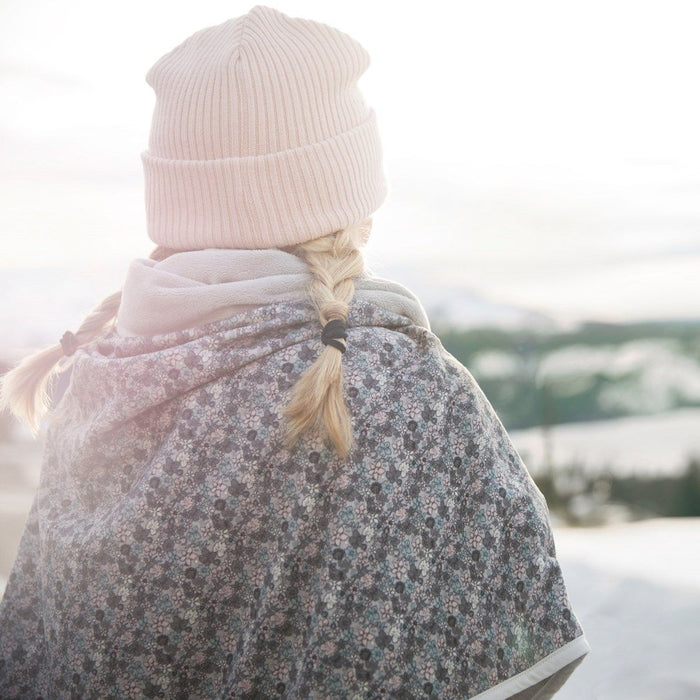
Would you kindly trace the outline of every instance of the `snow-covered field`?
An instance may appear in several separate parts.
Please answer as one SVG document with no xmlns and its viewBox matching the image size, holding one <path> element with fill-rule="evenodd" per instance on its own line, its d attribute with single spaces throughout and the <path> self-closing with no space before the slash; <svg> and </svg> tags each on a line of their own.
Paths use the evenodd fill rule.
<svg viewBox="0 0 700 700">
<path fill-rule="evenodd" d="M 582 624 L 592 650 L 557 696 L 557 700 L 689 700 L 700 698 L 700 666 L 698 659 L 700 640 L 700 518 L 686 519 L 655 519 L 594 529 L 555 528 L 556 547 L 573 607 Z"/>
</svg>

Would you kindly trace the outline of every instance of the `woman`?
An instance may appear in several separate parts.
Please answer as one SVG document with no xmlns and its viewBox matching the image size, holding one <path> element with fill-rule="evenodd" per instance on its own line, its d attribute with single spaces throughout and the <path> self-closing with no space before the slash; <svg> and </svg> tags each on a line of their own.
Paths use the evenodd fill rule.
<svg viewBox="0 0 700 700">
<path fill-rule="evenodd" d="M 133 260 L 122 291 L 103 301 L 74 334 L 67 331 L 60 343 L 25 360 L 4 378 L 4 402 L 35 426 L 46 405 L 43 386 L 56 368 L 67 388 L 50 409 L 42 476 L 0 609 L 0 693 L 1 697 L 332 698 L 426 697 L 457 698 L 550 697 L 590 649 L 570 605 L 556 557 L 545 503 L 489 403 L 468 371 L 440 345 L 417 298 L 403 286 L 365 271 L 361 249 L 387 191 L 375 116 L 355 84 L 370 63 L 366 51 L 351 37 L 326 25 L 256 6 L 247 14 L 194 34 L 154 64 L 146 77 L 157 96 L 148 150 L 144 154 L 148 235 L 158 246 L 148 260 Z"/>
</svg>

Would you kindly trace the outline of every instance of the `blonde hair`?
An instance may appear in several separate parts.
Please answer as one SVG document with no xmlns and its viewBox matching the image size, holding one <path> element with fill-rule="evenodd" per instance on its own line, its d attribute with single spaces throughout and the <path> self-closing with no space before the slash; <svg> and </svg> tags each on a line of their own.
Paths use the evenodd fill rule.
<svg viewBox="0 0 700 700">
<path fill-rule="evenodd" d="M 351 421 L 342 393 L 342 351 L 325 344 L 319 356 L 292 389 L 291 401 L 283 410 L 287 422 L 285 440 L 288 448 L 293 447 L 300 435 L 311 428 L 323 429 L 342 457 L 346 459 L 353 444 Z M 332 319 L 347 320 L 349 305 L 354 293 L 354 278 L 364 273 L 364 261 L 359 250 L 371 227 L 371 218 L 354 226 L 284 249 L 304 259 L 308 263 L 313 279 L 308 291 L 323 325 Z M 17 418 L 28 425 L 35 436 L 39 433 L 39 422 L 50 406 L 49 385 L 55 375 L 64 368 L 60 363 L 65 351 L 58 343 L 26 357 L 15 367 L 2 376 L 0 386 L 0 411 L 9 410 Z M 78 348 L 113 329 L 121 301 L 121 290 L 109 296 L 90 312 L 75 333 Z M 179 251 L 158 246 L 150 254 L 150 259 L 161 261 Z"/>
<path fill-rule="evenodd" d="M 0 411 L 9 410 L 18 419 L 27 424 L 35 436 L 39 433 L 39 422 L 49 408 L 50 398 L 47 390 L 55 375 L 66 367 L 59 364 L 64 355 L 64 350 L 60 342 L 24 358 L 17 366 L 3 375 L 0 387 Z M 75 333 L 78 347 L 87 344 L 100 335 L 110 330 L 116 319 L 121 300 L 121 290 L 106 298 L 88 314 Z M 158 246 L 152 252 L 149 257 L 156 260 L 166 259 L 174 251 Z"/>
<path fill-rule="evenodd" d="M 342 374 L 342 351 L 330 345 L 324 345 L 318 357 L 293 387 L 290 403 L 282 410 L 286 420 L 286 447 L 291 448 L 301 434 L 312 428 L 323 429 L 343 459 L 347 459 L 354 442 L 351 419 L 343 397 Z M 309 294 L 323 325 L 335 319 L 347 322 L 349 307 L 355 291 L 354 279 L 365 271 L 364 259 L 359 249 L 371 229 L 371 219 L 367 219 L 354 226 L 286 249 L 306 260 L 313 277 Z M 338 339 L 341 344 L 346 345 L 344 339 Z"/>
</svg>

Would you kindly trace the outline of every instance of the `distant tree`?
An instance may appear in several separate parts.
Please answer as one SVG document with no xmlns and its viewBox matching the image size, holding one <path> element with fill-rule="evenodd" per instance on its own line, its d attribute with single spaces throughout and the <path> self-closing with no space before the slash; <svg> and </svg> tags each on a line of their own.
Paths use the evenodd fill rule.
<svg viewBox="0 0 700 700">
<path fill-rule="evenodd" d="M 684 473 L 679 481 L 673 510 L 675 515 L 690 517 L 700 516 L 700 457 L 694 457 L 689 460 Z"/>
</svg>

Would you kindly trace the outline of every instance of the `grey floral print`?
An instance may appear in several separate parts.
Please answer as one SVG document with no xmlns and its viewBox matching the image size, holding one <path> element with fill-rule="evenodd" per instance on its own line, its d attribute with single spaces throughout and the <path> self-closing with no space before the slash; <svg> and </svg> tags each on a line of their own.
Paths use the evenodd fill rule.
<svg viewBox="0 0 700 700">
<path fill-rule="evenodd" d="M 320 323 L 309 302 L 274 303 L 199 327 L 155 336 L 122 338 L 113 331 L 76 352 L 69 386 L 52 412 L 40 482 L 0 609 L 0 696 L 4 698 L 471 698 L 531 667 L 584 633 L 569 601 L 557 559 L 546 505 L 493 409 L 468 370 L 444 349 L 436 335 L 397 313 L 357 299 L 350 308 L 343 380 L 358 445 L 346 463 L 314 432 L 304 437 L 291 452 L 283 447 L 281 411 L 289 391 L 320 350 Z"/>
</svg>

